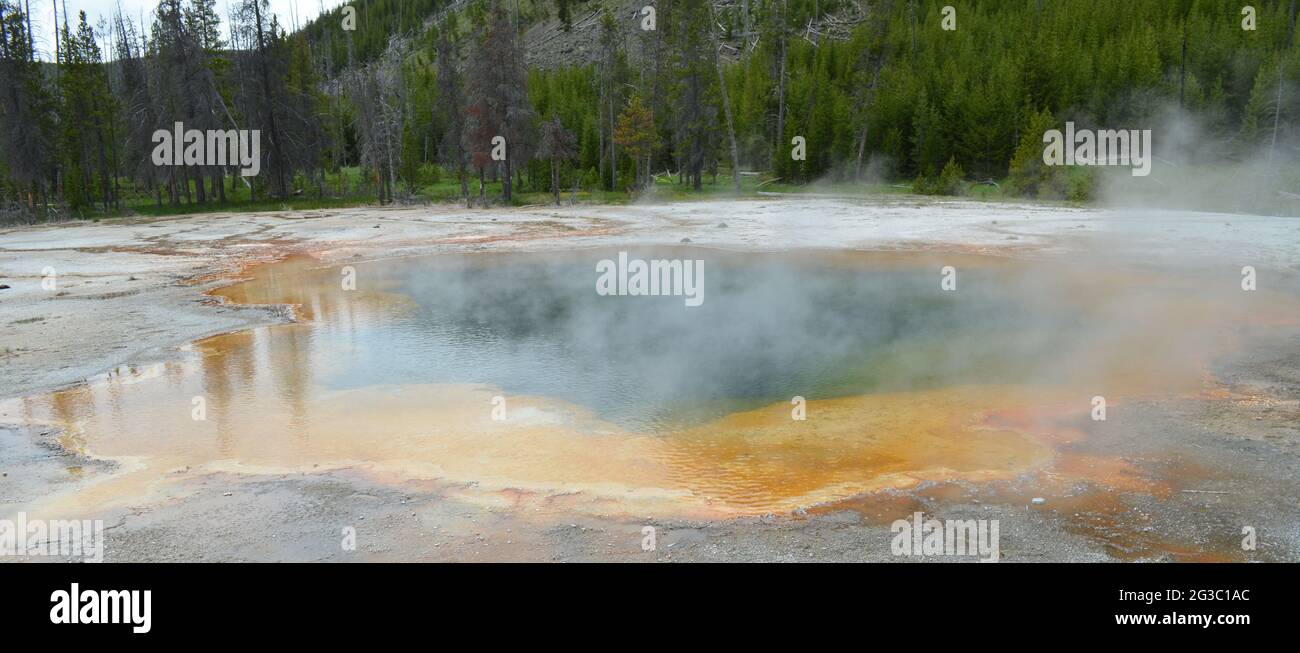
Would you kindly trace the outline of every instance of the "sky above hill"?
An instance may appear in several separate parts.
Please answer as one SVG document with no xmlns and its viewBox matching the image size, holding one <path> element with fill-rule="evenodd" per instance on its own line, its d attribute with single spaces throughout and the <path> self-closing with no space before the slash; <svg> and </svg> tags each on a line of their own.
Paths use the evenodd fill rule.
<svg viewBox="0 0 1300 653">
<path fill-rule="evenodd" d="M 58 14 L 63 16 L 64 6 L 74 21 L 79 11 L 85 11 L 90 23 L 98 29 L 101 19 L 105 21 L 121 7 L 124 14 L 138 23 L 143 19 L 146 31 L 152 22 L 152 13 L 158 4 L 158 0 L 16 0 L 30 5 L 38 47 L 45 60 L 53 60 L 53 25 L 55 8 L 53 3 L 58 2 Z M 301 26 L 318 15 L 323 8 L 327 10 L 344 4 L 346 0 L 270 0 L 271 10 L 277 14 L 281 25 L 291 29 L 296 24 Z M 223 32 L 227 30 L 226 19 L 229 5 L 235 4 L 238 0 L 216 0 L 216 10 L 223 20 Z"/>
</svg>

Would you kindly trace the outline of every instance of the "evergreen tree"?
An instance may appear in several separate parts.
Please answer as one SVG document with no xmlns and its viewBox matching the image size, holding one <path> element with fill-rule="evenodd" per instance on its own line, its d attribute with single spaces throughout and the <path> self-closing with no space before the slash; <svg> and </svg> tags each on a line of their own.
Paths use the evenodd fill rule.
<svg viewBox="0 0 1300 653">
<path fill-rule="evenodd" d="M 470 152 L 474 166 L 479 169 L 481 198 L 483 196 L 484 174 L 488 166 L 495 162 L 500 164 L 503 198 L 507 203 L 512 202 L 515 172 L 529 157 L 533 142 L 533 111 L 526 92 L 523 48 L 516 31 L 507 13 L 499 5 L 495 5 L 489 15 L 469 66 L 467 89 L 466 147 Z M 505 146 L 504 160 L 493 161 L 492 154 Z"/>
<path fill-rule="evenodd" d="M 111 124 L 115 112 L 114 99 L 108 91 L 107 77 L 95 35 L 83 11 L 79 15 L 75 33 L 65 22 L 60 35 L 61 40 L 58 83 L 60 96 L 59 110 L 61 163 L 63 168 L 63 195 L 71 210 L 79 212 L 92 205 L 98 198 L 106 212 L 114 202 L 110 153 L 112 149 Z"/>
<path fill-rule="evenodd" d="M 468 202 L 469 197 L 466 174 L 467 152 L 462 137 L 465 130 L 464 107 L 464 83 L 458 67 L 460 58 L 458 44 L 448 29 L 440 33 L 437 43 L 437 93 L 433 111 L 433 123 L 442 130 L 438 150 L 438 161 L 455 171 L 460 187 L 462 200 Z"/>
<path fill-rule="evenodd" d="M 550 120 L 545 122 L 542 127 L 538 156 L 550 161 L 551 179 L 551 187 L 556 205 L 560 206 L 560 166 L 562 162 L 573 159 L 577 154 L 577 144 L 575 135 L 566 129 L 557 116 L 552 116 Z"/>
<path fill-rule="evenodd" d="M 639 94 L 634 94 L 628 101 L 626 106 L 619 117 L 614 139 L 635 162 L 637 186 L 642 187 L 650 182 L 650 158 L 658 144 L 658 135 L 655 129 L 653 117 L 643 102 Z"/>
<path fill-rule="evenodd" d="M 54 103 L 32 49 L 32 37 L 27 16 L 16 3 L 0 0 L 0 161 L 9 182 L 12 196 L 28 215 L 44 212 L 48 205 L 51 183 L 56 168 L 52 151 L 54 125 L 51 119 Z"/>
</svg>

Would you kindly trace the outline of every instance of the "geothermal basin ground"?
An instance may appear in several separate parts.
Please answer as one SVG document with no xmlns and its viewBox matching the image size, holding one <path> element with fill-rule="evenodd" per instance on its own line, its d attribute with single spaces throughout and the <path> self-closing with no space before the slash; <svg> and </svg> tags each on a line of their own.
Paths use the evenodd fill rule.
<svg viewBox="0 0 1300 653">
<path fill-rule="evenodd" d="M 1300 546 L 1300 219 L 1257 216 L 904 199 L 775 197 L 744 201 L 476 210 L 441 207 L 330 210 L 123 220 L 11 229 L 0 236 L 0 443 L 0 517 L 103 519 L 108 561 L 963 561 L 975 558 L 894 556 L 891 523 L 912 517 L 999 520 L 1002 561 L 1298 561 Z M 597 263 L 626 252 L 635 258 L 704 261 L 704 303 L 692 309 L 678 297 L 603 297 L 596 294 Z"/>
</svg>

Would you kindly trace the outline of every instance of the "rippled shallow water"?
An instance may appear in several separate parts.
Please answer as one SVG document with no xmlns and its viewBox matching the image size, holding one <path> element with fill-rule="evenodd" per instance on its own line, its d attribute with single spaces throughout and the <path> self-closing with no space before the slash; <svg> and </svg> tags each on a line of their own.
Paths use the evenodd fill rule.
<svg viewBox="0 0 1300 653">
<path fill-rule="evenodd" d="M 558 253 L 445 255 L 357 264 L 351 271 L 299 259 L 254 270 L 252 279 L 218 292 L 232 302 L 298 304 L 302 323 L 262 328 L 201 341 L 180 361 L 143 368 L 127 367 L 70 391 L 3 404 L 4 413 L 63 426 L 66 446 L 96 455 L 133 461 L 141 484 L 179 466 L 274 470 L 362 465 L 395 476 L 473 481 L 489 487 L 582 492 L 615 500 L 700 505 L 739 512 L 782 510 L 920 478 L 985 477 L 1015 474 L 1049 458 L 1050 443 L 1030 432 L 989 422 L 997 412 L 1033 408 L 1086 417 L 1092 397 L 1194 392 L 1202 387 L 1205 361 L 1232 346 L 1252 300 L 1228 278 L 1214 282 L 1082 266 L 1052 266 L 971 256 L 829 252 L 738 253 L 682 248 L 630 251 L 631 257 L 704 260 L 704 305 L 688 308 L 681 297 L 602 297 L 596 293 L 597 261 L 618 257 L 618 249 Z M 808 420 L 792 420 L 792 397 L 807 399 Z M 956 268 L 956 291 L 941 288 L 943 267 Z M 355 270 L 356 290 L 344 290 L 342 281 Z M 506 421 L 491 419 L 503 397 Z M 205 419 L 193 419 L 201 401 Z"/>
</svg>

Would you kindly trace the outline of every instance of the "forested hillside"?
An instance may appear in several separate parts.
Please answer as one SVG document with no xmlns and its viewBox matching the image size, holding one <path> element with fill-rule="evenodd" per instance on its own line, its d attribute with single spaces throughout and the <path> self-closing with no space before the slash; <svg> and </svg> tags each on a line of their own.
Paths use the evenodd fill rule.
<svg viewBox="0 0 1300 653">
<path fill-rule="evenodd" d="M 1043 132 L 1070 121 L 1083 128 L 1153 129 L 1159 166 L 1183 173 L 1242 164 L 1275 195 L 1300 192 L 1295 162 L 1300 151 L 1300 54 L 1294 44 L 1295 0 L 1258 1 L 1248 30 L 1241 4 L 1219 0 L 754 0 L 700 1 L 357 0 L 355 29 L 346 29 L 345 9 L 333 10 L 292 35 L 269 14 L 267 0 L 232 0 L 230 17 L 218 16 L 214 0 L 160 0 L 148 30 L 119 14 L 102 34 L 83 16 L 60 16 L 56 66 L 38 63 L 21 2 L 0 0 L 0 211 L 24 219 L 278 201 L 352 202 L 458 198 L 466 203 L 520 202 L 519 193 L 583 193 L 606 198 L 671 183 L 687 193 L 720 189 L 749 190 L 759 183 L 896 183 L 924 193 L 963 193 L 980 183 L 1009 195 L 1086 200 L 1097 194 L 1098 173 L 1043 166 Z M 260 175 L 243 177 L 232 166 L 154 165 L 152 134 L 180 122 L 187 128 L 261 130 Z M 507 143 L 504 161 L 491 157 L 498 135 Z M 947 5 L 954 7 L 955 30 L 941 25 Z M 806 157 L 791 156 L 796 136 L 806 144 Z"/>
</svg>

